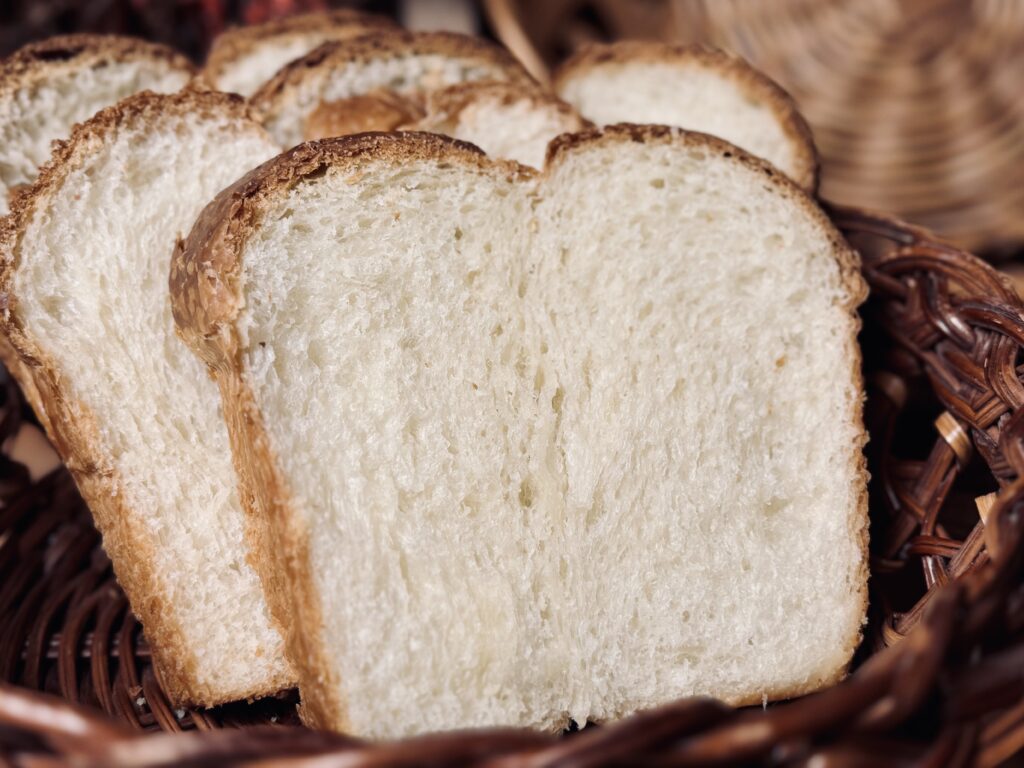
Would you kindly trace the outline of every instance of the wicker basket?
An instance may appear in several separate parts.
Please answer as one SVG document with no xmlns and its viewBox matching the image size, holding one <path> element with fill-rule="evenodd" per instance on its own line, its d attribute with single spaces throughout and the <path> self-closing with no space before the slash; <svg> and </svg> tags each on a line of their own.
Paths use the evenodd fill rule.
<svg viewBox="0 0 1024 768">
<path fill-rule="evenodd" d="M 1024 4 L 1019 0 L 484 0 L 493 24 L 501 39 L 539 74 L 584 42 L 632 37 L 718 45 L 742 55 L 783 85 L 794 96 L 811 125 L 823 159 L 822 192 L 828 199 L 847 204 L 877 207 L 940 232 L 965 247 L 995 257 L 1024 248 Z"/>
<path fill-rule="evenodd" d="M 0 700 L 0 764 L 116 766 L 286 764 L 290 766 L 521 765 L 540 767 L 635 765 L 997 766 L 1024 748 L 1024 378 L 1024 306 L 1002 276 L 986 264 L 902 223 L 851 210 L 832 209 L 833 219 L 864 255 L 864 272 L 872 289 L 862 341 L 869 391 L 872 568 L 870 621 L 851 676 L 831 689 L 765 709 L 732 710 L 708 699 L 689 699 L 610 725 L 558 738 L 526 731 L 484 731 L 437 735 L 393 744 L 371 744 L 296 727 L 295 694 L 204 711 L 172 709 L 148 661 L 146 647 L 68 474 L 61 468 L 34 484 L 22 466 L 7 458 L 0 460 L 0 651 Z M 28 415 L 13 384 L 7 381 L 0 426 L 5 445 Z"/>
</svg>

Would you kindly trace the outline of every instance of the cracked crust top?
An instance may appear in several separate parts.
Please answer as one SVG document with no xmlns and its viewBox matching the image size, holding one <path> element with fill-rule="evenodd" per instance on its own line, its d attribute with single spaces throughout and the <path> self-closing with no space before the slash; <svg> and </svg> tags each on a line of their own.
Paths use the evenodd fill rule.
<svg viewBox="0 0 1024 768">
<path fill-rule="evenodd" d="M 800 171 L 794 180 L 803 188 L 814 194 L 818 187 L 819 161 L 811 130 L 792 97 L 779 85 L 743 59 L 721 50 L 699 46 L 640 41 L 623 41 L 609 44 L 593 44 L 584 47 L 559 66 L 552 76 L 552 86 L 556 92 L 562 93 L 567 82 L 578 76 L 603 67 L 614 67 L 636 62 L 655 63 L 676 63 L 682 65 L 696 65 L 719 73 L 733 82 L 752 101 L 766 105 L 776 117 L 792 144 Z"/>
<path fill-rule="evenodd" d="M 298 91 L 315 92 L 321 89 L 330 72 L 353 63 L 365 63 L 408 56 L 435 55 L 471 61 L 490 66 L 504 73 L 504 80 L 525 85 L 537 85 L 535 81 L 512 54 L 505 49 L 478 38 L 447 32 L 417 33 L 402 31 L 380 31 L 343 42 L 328 42 L 301 58 L 284 67 L 251 98 L 251 103 L 264 121 L 286 110 Z"/>
<path fill-rule="evenodd" d="M 487 81 L 459 83 L 428 94 L 425 102 L 426 116 L 417 123 L 412 123 L 410 127 L 443 125 L 456 121 L 460 113 L 469 106 L 482 103 L 494 103 L 506 106 L 528 99 L 534 106 L 553 109 L 577 130 L 589 127 L 590 123 L 582 118 L 572 106 L 538 84 Z"/>
</svg>

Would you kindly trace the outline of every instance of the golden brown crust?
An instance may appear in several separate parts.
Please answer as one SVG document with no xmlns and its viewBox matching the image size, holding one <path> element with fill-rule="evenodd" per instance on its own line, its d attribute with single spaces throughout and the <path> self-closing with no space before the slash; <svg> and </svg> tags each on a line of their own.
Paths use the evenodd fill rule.
<svg viewBox="0 0 1024 768">
<path fill-rule="evenodd" d="M 696 65 L 719 73 L 734 82 L 748 98 L 757 103 L 764 104 L 773 112 L 793 146 L 800 169 L 794 180 L 812 195 L 818 190 L 819 159 L 811 130 L 792 97 L 774 81 L 742 59 L 720 50 L 698 46 L 676 45 L 656 42 L 624 41 L 610 44 L 593 44 L 584 47 L 559 66 L 552 76 L 552 86 L 557 93 L 563 93 L 567 82 L 594 69 L 607 66 L 614 67 L 637 62 L 652 63 L 677 63 L 683 65 Z"/>
<path fill-rule="evenodd" d="M 189 76 L 195 75 L 195 68 L 187 58 L 170 47 L 134 38 L 112 35 L 72 34 L 52 37 L 42 41 L 26 45 L 0 62 L 0 100 L 12 93 L 63 71 L 69 71 L 116 62 L 126 62 L 142 60 L 164 61 L 169 69 L 176 69 Z"/>
<path fill-rule="evenodd" d="M 368 165 L 378 163 L 404 164 L 416 159 L 430 159 L 526 179 L 538 174 L 514 163 L 489 160 L 473 146 L 434 134 L 398 133 L 349 136 L 304 144 L 271 160 L 223 192 L 204 210 L 186 241 L 177 246 L 170 281 L 175 321 L 183 338 L 215 372 L 221 387 L 245 497 L 261 530 L 255 539 L 263 544 L 256 561 L 278 620 L 290 629 L 286 641 L 292 661 L 298 667 L 306 717 L 314 726 L 344 729 L 347 724 L 346 702 L 341 701 L 319 631 L 323 624 L 309 558 L 309 540 L 278 464 L 244 367 L 242 342 L 236 324 L 244 305 L 241 280 L 242 254 L 247 240 L 258 228 L 266 210 L 303 180 L 332 170 L 357 180 Z M 778 193 L 797 202 L 817 222 L 830 239 L 850 301 L 844 308 L 850 313 L 850 373 L 857 392 L 863 392 L 856 334 L 860 324 L 854 311 L 867 295 L 857 256 L 814 201 L 793 182 L 770 165 L 715 137 L 661 126 L 622 125 L 561 136 L 549 146 L 548 173 L 570 153 L 619 142 L 667 143 L 735 158 L 759 174 Z M 852 404 L 860 441 L 853 466 L 859 496 L 850 520 L 850 536 L 863 545 L 857 592 L 858 617 L 866 612 L 867 474 L 862 450 L 864 437 L 860 400 Z M 765 691 L 772 699 L 794 697 L 841 679 L 847 670 L 841 665 L 834 673 L 803 687 Z M 860 638 L 859 621 L 844 652 L 849 660 Z M 739 705 L 760 702 L 759 694 L 732 703 Z"/>
<path fill-rule="evenodd" d="M 286 109 L 296 90 L 316 90 L 318 85 L 324 82 L 331 71 L 353 63 L 363 63 L 400 57 L 432 54 L 478 62 L 502 72 L 505 80 L 525 84 L 535 84 L 533 78 L 507 50 L 478 38 L 448 32 L 416 33 L 401 31 L 381 31 L 341 43 L 327 43 L 283 68 L 249 100 L 264 121 Z"/>
<path fill-rule="evenodd" d="M 379 30 L 396 28 L 396 24 L 389 18 L 350 9 L 337 9 L 329 11 L 294 15 L 258 24 L 228 29 L 215 38 L 208 54 L 202 75 L 214 85 L 225 69 L 269 40 L 287 41 L 301 38 L 340 40 Z"/>
<path fill-rule="evenodd" d="M 445 132 L 452 130 L 458 123 L 462 111 L 473 105 L 489 103 L 507 106 L 526 100 L 539 109 L 552 109 L 565 119 L 567 131 L 579 131 L 592 125 L 582 118 L 573 107 L 536 83 L 482 81 L 455 84 L 428 94 L 426 100 L 426 114 L 422 119 L 407 125 L 406 129 Z"/>
<path fill-rule="evenodd" d="M 186 90 L 170 96 L 142 92 L 100 112 L 88 121 L 75 127 L 69 140 L 56 143 L 54 155 L 29 190 L 15 198 L 11 214 L 0 221 L 0 326 L 5 338 L 0 353 L 37 412 L 55 448 L 73 476 L 96 521 L 117 576 L 150 642 L 154 661 L 169 699 L 176 704 L 210 705 L 270 693 L 291 685 L 290 675 L 280 674 L 258 690 L 213 690 L 197 680 L 198 663 L 163 593 L 161 573 L 155 569 L 154 546 L 151 535 L 140 523 L 127 502 L 113 460 L 103 448 L 96 415 L 75 398 L 58 365 L 24 328 L 19 311 L 19 298 L 14 290 L 14 276 L 19 266 L 21 238 L 36 211 L 44 210 L 68 174 L 81 167 L 111 135 L 143 125 L 156 115 L 179 114 L 245 118 L 248 110 L 240 96 Z"/>
</svg>

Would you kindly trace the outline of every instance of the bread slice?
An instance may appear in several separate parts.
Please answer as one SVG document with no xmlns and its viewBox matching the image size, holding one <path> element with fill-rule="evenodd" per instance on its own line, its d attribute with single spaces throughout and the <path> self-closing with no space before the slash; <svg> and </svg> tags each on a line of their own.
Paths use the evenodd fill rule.
<svg viewBox="0 0 1024 768">
<path fill-rule="evenodd" d="M 130 38 L 107 35 L 76 34 L 55 37 L 23 47 L 0 63 L 0 214 L 8 213 L 8 193 L 35 180 L 39 167 L 49 158 L 52 140 L 68 138 L 74 124 L 90 117 L 97 111 L 139 91 L 147 89 L 159 92 L 175 92 L 193 77 L 193 67 L 185 57 L 165 46 Z"/>
<path fill-rule="evenodd" d="M 535 168 L 543 167 L 548 144 L 555 136 L 584 129 L 587 124 L 574 109 L 538 86 L 496 82 L 472 82 L 454 85 L 428 95 L 425 117 L 402 127 L 407 130 L 418 130 L 442 134 L 475 144 L 492 157 L 513 160 Z"/>
<path fill-rule="evenodd" d="M 724 139 L 761 158 L 766 159 L 808 191 L 817 190 L 818 160 L 810 129 L 790 96 L 769 78 L 739 58 L 717 50 L 652 42 L 626 42 L 587 46 L 563 64 L 553 75 L 553 86 L 559 96 L 574 106 L 583 116 L 602 126 L 620 122 L 665 124 L 710 134 Z"/>
<path fill-rule="evenodd" d="M 353 126 L 359 131 L 392 129 L 396 126 L 389 113 L 384 123 L 376 124 L 365 112 L 376 104 L 365 97 L 385 90 L 417 105 L 432 91 L 463 82 L 488 80 L 531 85 L 536 83 L 521 65 L 504 49 L 479 39 L 452 33 L 379 32 L 347 42 L 326 44 L 284 68 L 251 98 L 251 102 L 270 133 L 283 146 L 289 147 L 298 144 L 308 135 L 307 124 L 314 113 L 327 107 L 334 113 L 353 113 Z M 400 122 L 409 122 L 414 115 L 406 115 Z"/>
<path fill-rule="evenodd" d="M 210 92 L 183 91 L 173 95 L 139 94 L 103 111 L 76 128 L 0 226 L 0 302 L 5 340 L 18 358 L 17 375 L 93 513 L 118 578 L 143 626 L 165 689 L 175 703 L 209 705 L 273 692 L 294 683 L 245 545 L 243 515 L 216 386 L 175 333 L 167 288 L 170 260 L 176 236 L 190 227 L 205 201 L 249 169 L 277 153 L 277 147 L 247 113 L 241 98 Z"/>
<path fill-rule="evenodd" d="M 394 22 L 385 17 L 356 11 L 351 9 L 336 9 L 331 11 L 300 14 L 253 25 L 229 29 L 216 37 L 211 46 L 203 71 L 203 77 L 211 86 L 220 90 L 237 93 L 247 97 L 253 94 L 283 66 L 305 55 L 325 42 L 347 40 L 373 31 L 395 27 Z"/>
<path fill-rule="evenodd" d="M 568 721 L 608 720 L 688 694 L 709 694 L 738 705 L 812 691 L 841 677 L 858 641 L 865 610 L 866 500 L 856 306 L 866 293 L 856 257 L 812 200 L 774 169 L 717 139 L 656 126 L 621 126 L 556 139 L 544 174 L 488 159 L 471 146 L 426 133 L 375 134 L 309 143 L 278 157 L 217 196 L 176 253 L 171 278 L 175 317 L 184 337 L 217 374 L 243 482 L 271 547 L 258 560 L 276 612 L 289 621 L 288 650 L 298 669 L 307 717 L 317 725 L 379 737 L 495 723 L 561 729 Z"/>
</svg>

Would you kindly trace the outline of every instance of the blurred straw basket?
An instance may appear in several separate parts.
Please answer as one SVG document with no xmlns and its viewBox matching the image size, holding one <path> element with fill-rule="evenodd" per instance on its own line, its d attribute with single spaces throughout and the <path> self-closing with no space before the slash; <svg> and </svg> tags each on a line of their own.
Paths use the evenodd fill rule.
<svg viewBox="0 0 1024 768">
<path fill-rule="evenodd" d="M 937 231 L 962 246 L 994 257 L 1024 249 L 1024 0 L 484 0 L 497 35 L 539 73 L 581 45 L 594 40 L 641 38 L 716 45 L 741 55 L 776 79 L 795 97 L 812 126 L 823 160 L 822 195 L 833 201 L 887 211 Z"/>
</svg>

